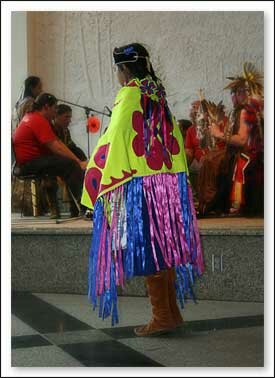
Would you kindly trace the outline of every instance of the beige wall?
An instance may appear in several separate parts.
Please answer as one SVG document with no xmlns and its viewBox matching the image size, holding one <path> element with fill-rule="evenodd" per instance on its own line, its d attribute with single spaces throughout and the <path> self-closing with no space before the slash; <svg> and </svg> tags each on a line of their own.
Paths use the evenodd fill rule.
<svg viewBox="0 0 275 378">
<path fill-rule="evenodd" d="M 264 12 L 28 12 L 29 48 L 29 73 L 41 76 L 44 83 L 44 88 L 59 97 L 70 101 L 100 109 L 105 105 L 112 106 L 118 87 L 111 65 L 113 48 L 134 41 L 145 43 L 149 49 L 153 65 L 158 75 L 163 79 L 169 98 L 169 102 L 176 118 L 188 117 L 189 103 L 196 98 L 199 88 L 205 89 L 205 96 L 214 101 L 222 100 L 230 107 L 229 93 L 222 90 L 226 82 L 226 77 L 240 72 L 243 62 L 247 60 L 254 62 L 259 69 L 263 69 L 264 45 Z M 71 127 L 72 135 L 81 146 L 86 150 L 85 113 L 74 107 L 73 121 Z M 92 136 L 91 141 L 93 147 L 98 136 Z M 108 122 L 107 117 L 104 122 Z"/>
</svg>

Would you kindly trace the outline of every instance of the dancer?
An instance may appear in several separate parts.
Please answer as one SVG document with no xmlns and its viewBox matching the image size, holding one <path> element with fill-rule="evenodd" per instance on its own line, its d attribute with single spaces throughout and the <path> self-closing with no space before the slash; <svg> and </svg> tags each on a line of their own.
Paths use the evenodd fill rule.
<svg viewBox="0 0 275 378">
<path fill-rule="evenodd" d="M 226 147 L 225 142 L 215 138 L 210 135 L 207 152 L 204 156 L 198 177 L 199 216 L 222 215 L 222 207 L 217 198 L 217 192 L 218 194 L 220 185 L 219 180 L 221 170 L 224 162 Z M 219 127 L 221 132 L 223 133 L 228 123 L 228 118 L 225 114 L 224 107 L 221 100 L 217 105 L 213 102 L 205 100 L 209 122 L 214 121 Z M 208 135 L 210 132 L 209 128 L 207 128 Z"/>
<path fill-rule="evenodd" d="M 117 286 L 123 286 L 126 279 L 136 276 L 144 276 L 152 306 L 153 319 L 147 324 L 134 330 L 137 336 L 148 336 L 170 331 L 183 324 L 183 319 L 176 301 L 178 299 L 182 308 L 187 295 L 192 296 L 194 279 L 205 271 L 191 188 L 188 181 L 188 172 L 181 131 L 167 104 L 165 90 L 153 69 L 147 50 L 140 44 L 134 43 L 119 48 L 115 48 L 113 52 L 114 63 L 119 83 L 123 86 L 118 93 L 113 107 L 111 120 L 107 130 L 100 138 L 87 167 L 82 198 L 82 204 L 94 210 L 94 223 L 89 265 L 89 296 L 95 308 L 99 297 L 99 315 L 105 318 L 111 314 L 113 325 L 118 322 L 117 303 Z"/>
<path fill-rule="evenodd" d="M 213 123 L 211 127 L 211 132 L 214 137 L 226 142 L 227 146 L 223 171 L 223 176 L 219 181 L 223 183 L 220 187 L 220 193 L 224 197 L 225 207 L 229 208 L 230 215 L 261 215 L 263 212 L 263 203 L 264 163 L 263 124 L 261 121 L 262 105 L 258 98 L 263 98 L 263 91 L 262 76 L 251 63 L 245 63 L 243 69 L 242 75 L 235 77 L 230 77 L 231 83 L 224 88 L 230 89 L 233 106 L 233 111 L 230 113 L 228 126 L 223 133 L 217 124 Z"/>
</svg>

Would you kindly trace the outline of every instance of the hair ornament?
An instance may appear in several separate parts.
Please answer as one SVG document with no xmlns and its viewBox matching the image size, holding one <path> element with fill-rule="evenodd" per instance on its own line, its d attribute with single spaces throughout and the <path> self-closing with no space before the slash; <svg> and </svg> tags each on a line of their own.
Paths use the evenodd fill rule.
<svg viewBox="0 0 275 378">
<path fill-rule="evenodd" d="M 129 47 L 124 49 L 124 54 L 128 56 L 129 55 L 134 51 L 134 47 L 132 46 Z"/>
</svg>

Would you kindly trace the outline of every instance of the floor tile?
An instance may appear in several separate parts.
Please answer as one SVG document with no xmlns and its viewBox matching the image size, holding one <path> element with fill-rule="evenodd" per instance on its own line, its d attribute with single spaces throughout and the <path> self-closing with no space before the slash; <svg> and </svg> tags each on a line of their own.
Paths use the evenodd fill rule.
<svg viewBox="0 0 275 378">
<path fill-rule="evenodd" d="M 232 330 L 227 330 L 211 331 L 181 335 L 170 337 L 166 335 L 155 337 L 144 337 L 125 339 L 120 340 L 120 342 L 159 362 L 168 367 L 263 367 L 264 363 L 264 331 L 263 327 L 252 327 L 250 328 L 240 328 Z"/>
<path fill-rule="evenodd" d="M 215 319 L 192 321 L 185 321 L 183 325 L 176 329 L 176 335 L 184 335 L 191 332 L 199 332 L 211 330 L 226 329 L 242 328 L 260 326 L 264 325 L 264 319 L 263 315 L 256 315 L 258 316 L 253 316 L 230 318 Z M 128 326 L 130 327 L 108 328 L 102 328 L 102 332 L 103 332 L 115 339 L 123 339 L 127 338 L 136 337 L 134 330 L 135 326 Z M 171 333 L 167 334 L 167 337 L 174 337 L 175 333 L 173 330 Z"/>
<path fill-rule="evenodd" d="M 37 347 L 40 346 L 51 345 L 51 343 L 40 335 L 28 335 L 26 336 L 20 336 L 12 337 L 11 342 L 12 349 L 23 348 Z"/>
<path fill-rule="evenodd" d="M 35 295 L 44 301 L 46 301 L 51 304 L 93 327 L 94 328 L 111 328 L 111 317 L 109 317 L 104 320 L 98 316 L 98 308 L 94 311 L 91 304 L 88 300 L 87 296 L 84 295 L 54 294 L 35 293 Z M 151 316 L 151 307 L 148 298 L 138 297 L 119 297 L 118 303 L 119 319 L 119 323 L 113 327 L 134 326 L 138 324 L 143 324 L 150 320 Z"/>
<path fill-rule="evenodd" d="M 134 332 L 134 328 L 136 328 L 136 326 L 127 326 L 125 327 L 118 327 L 106 328 L 102 328 L 101 331 L 105 333 L 115 339 L 120 339 L 127 338 L 136 337 L 135 333 Z"/>
<path fill-rule="evenodd" d="M 264 320 L 262 303 L 201 301 L 196 305 L 190 301 L 183 312 L 185 321 L 184 326 L 168 334 L 156 337 L 139 338 L 135 336 L 134 331 L 135 326 L 147 323 L 151 316 L 151 306 L 148 298 L 120 297 L 119 301 L 120 323 L 116 326 L 111 328 L 111 319 L 100 320 L 85 295 L 24 293 L 14 292 L 12 296 L 12 336 L 18 336 L 12 338 L 12 366 L 62 367 L 79 366 L 104 367 L 153 367 L 158 366 L 181 367 L 202 367 L 206 366 L 221 367 L 263 366 L 264 357 L 263 342 L 263 328 Z M 55 344 L 44 346 L 45 342 Z"/>
<path fill-rule="evenodd" d="M 187 321 L 177 330 L 183 335 L 189 332 L 199 332 L 215 330 L 224 329 L 246 328 L 249 327 L 264 326 L 264 315 L 256 315 L 254 316 L 235 317 L 229 318 L 212 319 L 192 321 Z"/>
<path fill-rule="evenodd" d="M 66 344 L 82 343 L 91 342 L 97 342 L 97 343 L 110 340 L 113 339 L 105 333 L 99 330 L 85 330 L 83 331 L 76 331 L 57 333 L 51 333 L 45 334 L 45 337 L 53 343 L 57 345 Z"/>
<path fill-rule="evenodd" d="M 74 344 L 62 345 L 61 348 L 72 356 L 86 366 L 101 367 L 153 367 L 162 366 L 161 364 L 142 354 L 114 340 L 109 341 L 98 343 L 88 343 Z"/>
<path fill-rule="evenodd" d="M 30 293 L 14 292 L 12 296 L 12 313 L 33 328 L 42 333 L 63 332 L 77 330 L 87 330 L 92 327 L 82 322 L 65 312 L 51 305 Z"/>
<path fill-rule="evenodd" d="M 151 306 L 148 298 L 144 297 L 118 297 L 119 322 L 116 326 L 111 327 L 111 321 L 110 317 L 104 320 L 98 317 L 98 310 L 93 311 L 92 307 L 85 295 L 53 294 L 36 293 L 35 295 L 71 315 L 97 329 L 109 328 L 117 328 L 131 326 L 133 327 L 140 324 L 145 324 L 150 320 L 152 313 Z M 249 316 L 259 315 L 263 315 L 264 311 L 264 303 L 236 302 L 212 301 L 198 300 L 198 305 L 189 300 L 183 312 L 183 316 L 186 321 L 191 321 Z"/>
<path fill-rule="evenodd" d="M 63 351 L 59 348 L 55 346 L 41 346 L 39 347 L 30 348 L 24 349 L 16 349 L 12 350 L 11 363 L 11 367 L 82 367 L 83 365 L 77 360 Z"/>
<path fill-rule="evenodd" d="M 11 336 L 16 336 L 33 335 L 39 333 L 14 315 L 11 315 Z"/>
</svg>

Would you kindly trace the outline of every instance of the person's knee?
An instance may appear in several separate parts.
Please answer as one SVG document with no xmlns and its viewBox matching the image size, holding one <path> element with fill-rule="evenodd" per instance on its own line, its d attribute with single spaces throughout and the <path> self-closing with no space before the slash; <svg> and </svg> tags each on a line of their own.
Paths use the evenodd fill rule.
<svg viewBox="0 0 275 378">
<path fill-rule="evenodd" d="M 66 159 L 63 164 L 66 174 L 70 174 L 69 175 L 73 172 L 81 170 L 81 169 L 78 163 L 75 161 L 71 159 Z"/>
<path fill-rule="evenodd" d="M 74 185 L 81 186 L 82 184 L 82 180 L 83 182 L 85 172 L 81 168 L 79 164 L 73 160 L 70 160 L 67 164 L 65 171 L 63 175 L 64 179 L 71 185 L 76 186 Z"/>
</svg>

